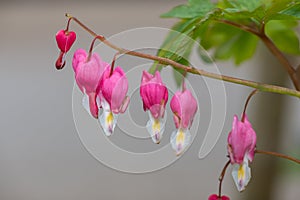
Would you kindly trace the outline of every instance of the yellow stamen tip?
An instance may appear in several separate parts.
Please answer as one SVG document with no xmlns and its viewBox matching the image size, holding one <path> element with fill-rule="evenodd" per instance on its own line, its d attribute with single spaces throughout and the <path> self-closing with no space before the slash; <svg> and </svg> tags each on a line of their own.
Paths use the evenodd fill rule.
<svg viewBox="0 0 300 200">
<path fill-rule="evenodd" d="M 107 115 L 106 120 L 107 124 L 112 124 L 113 122 L 114 117 L 113 116 L 112 112 L 111 112 Z"/>
</svg>

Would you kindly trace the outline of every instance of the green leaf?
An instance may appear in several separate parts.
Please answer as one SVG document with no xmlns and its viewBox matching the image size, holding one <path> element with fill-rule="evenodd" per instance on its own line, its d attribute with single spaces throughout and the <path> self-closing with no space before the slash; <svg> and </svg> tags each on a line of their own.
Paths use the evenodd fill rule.
<svg viewBox="0 0 300 200">
<path fill-rule="evenodd" d="M 160 49 L 157 54 L 158 56 L 171 59 L 178 62 L 183 61 L 183 58 L 188 60 L 190 53 L 195 41 L 194 40 L 194 33 L 197 24 L 200 19 L 192 19 L 190 20 L 183 20 L 174 25 L 172 29 L 167 36 L 164 42 L 161 46 Z M 155 62 L 149 70 L 150 73 L 154 73 L 157 70 L 161 70 L 164 65 L 161 64 L 157 62 Z"/>
<path fill-rule="evenodd" d="M 186 5 L 180 5 L 175 7 L 171 10 L 168 12 L 161 15 L 161 17 L 171 17 L 184 19 L 188 19 L 198 17 L 203 17 L 216 6 L 209 1 L 211 0 L 189 0 L 188 4 Z"/>
<path fill-rule="evenodd" d="M 252 57 L 255 52 L 258 42 L 258 38 L 255 36 L 249 33 L 228 25 L 215 23 L 209 28 L 201 38 L 201 42 L 202 46 L 206 49 L 214 49 L 214 58 L 222 60 L 234 59 L 236 65 L 238 65 Z"/>
<path fill-rule="evenodd" d="M 262 6 L 263 3 L 262 0 L 227 0 L 228 3 L 232 5 L 233 9 L 237 12 L 247 11 L 252 12 L 261 6 Z"/>
<path fill-rule="evenodd" d="M 290 54 L 300 54 L 299 43 L 299 39 L 296 33 L 293 29 L 298 24 L 297 21 L 288 21 L 276 20 L 272 20 L 266 24 L 266 33 L 272 40 L 279 49 L 284 52 Z"/>
<path fill-rule="evenodd" d="M 279 13 L 286 15 L 295 17 L 296 19 L 300 19 L 300 2 L 296 3 L 291 3 L 289 7 Z"/>
</svg>

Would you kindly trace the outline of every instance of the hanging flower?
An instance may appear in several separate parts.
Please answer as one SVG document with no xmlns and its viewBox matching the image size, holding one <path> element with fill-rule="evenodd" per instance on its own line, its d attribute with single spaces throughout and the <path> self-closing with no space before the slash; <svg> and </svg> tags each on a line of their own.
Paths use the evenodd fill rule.
<svg viewBox="0 0 300 200">
<path fill-rule="evenodd" d="M 211 195 L 210 195 L 208 199 L 209 200 L 230 200 L 230 198 L 224 195 L 222 196 L 221 197 L 215 194 Z"/>
<path fill-rule="evenodd" d="M 237 116 L 235 115 L 233 120 L 232 129 L 228 136 L 228 151 L 230 158 L 231 163 L 233 166 L 232 175 L 235 183 L 239 191 L 243 191 L 249 182 L 251 177 L 251 171 L 249 166 L 249 162 L 252 162 L 254 158 L 256 143 L 256 134 L 248 120 L 247 115 L 243 114 L 241 122 L 239 121 Z"/>
<path fill-rule="evenodd" d="M 65 63 L 65 55 L 69 50 L 75 41 L 76 39 L 76 33 L 72 31 L 61 30 L 56 33 L 56 41 L 58 46 L 60 50 L 60 53 L 58 58 L 56 62 L 56 67 L 57 69 L 61 69 L 64 67 Z"/>
<path fill-rule="evenodd" d="M 193 120 L 193 119 L 198 108 L 196 99 L 194 98 L 192 94 L 189 90 L 185 89 L 185 85 L 183 91 L 177 91 L 171 100 L 170 104 L 173 115 L 174 122 L 177 130 L 172 133 L 171 139 L 171 143 L 172 147 L 176 152 L 177 155 L 180 155 L 185 149 L 190 142 L 191 136 L 189 130 L 192 124 Z"/>
<path fill-rule="evenodd" d="M 99 118 L 100 123 L 106 135 L 109 136 L 113 133 L 115 126 L 117 122 L 118 114 L 125 112 L 128 106 L 129 102 L 129 98 L 130 97 L 126 96 L 128 89 L 128 81 L 122 68 L 118 67 L 112 70 L 112 67 L 108 67 L 104 72 L 101 80 L 99 84 L 99 91 L 98 96 L 101 101 L 101 105 L 103 109 L 103 112 Z"/>
<path fill-rule="evenodd" d="M 74 73 L 75 71 L 75 78 L 78 86 L 84 95 L 82 103 L 84 107 L 93 117 L 98 118 L 98 110 L 100 106 L 97 102 L 97 95 L 98 91 L 97 90 L 99 82 L 105 69 L 109 64 L 101 60 L 98 54 L 94 53 L 89 57 L 85 50 L 79 48 L 74 54 L 72 62 Z"/>
<path fill-rule="evenodd" d="M 140 93 L 143 103 L 144 111 L 149 111 L 149 120 L 146 125 L 147 129 L 150 134 L 153 141 L 158 144 L 162 137 L 165 127 L 166 120 L 165 120 L 164 116 L 166 104 L 168 100 L 168 92 L 167 88 L 163 83 L 159 72 L 157 70 L 154 76 L 146 71 L 143 72 L 140 89 Z"/>
</svg>

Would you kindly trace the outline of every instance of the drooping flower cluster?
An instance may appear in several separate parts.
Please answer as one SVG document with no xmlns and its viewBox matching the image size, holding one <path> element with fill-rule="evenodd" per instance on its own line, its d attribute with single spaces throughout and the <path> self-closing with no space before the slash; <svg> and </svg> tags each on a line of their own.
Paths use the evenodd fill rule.
<svg viewBox="0 0 300 200">
<path fill-rule="evenodd" d="M 140 91 L 141 97 L 143 101 L 143 106 L 145 111 L 149 110 L 149 116 L 150 118 L 147 124 L 147 129 L 155 143 L 159 143 L 162 136 L 164 130 L 165 124 L 164 114 L 166 105 L 168 98 L 168 91 L 166 87 L 161 80 L 160 74 L 157 70 L 154 75 L 147 73 L 149 72 L 144 71 L 143 73 L 141 86 Z M 189 131 L 193 121 L 193 119 L 198 108 L 196 99 L 195 99 L 190 91 L 185 88 L 185 84 L 183 81 L 183 91 L 177 91 L 171 100 L 170 106 L 174 116 L 173 117 L 175 125 L 177 130 L 172 133 L 170 141 L 172 146 L 176 153 L 176 155 L 180 155 L 186 148 L 190 142 L 191 135 Z"/>
<path fill-rule="evenodd" d="M 113 132 L 115 128 L 119 114 L 125 112 L 128 106 L 130 100 L 127 95 L 128 89 L 128 81 L 122 68 L 118 66 L 114 69 L 114 61 L 111 65 L 103 61 L 97 53 L 92 53 L 93 45 L 97 38 L 96 36 L 91 45 L 90 51 L 88 53 L 83 49 L 79 49 L 75 51 L 72 62 L 76 83 L 83 94 L 83 98 L 82 102 L 83 106 L 90 115 L 99 120 L 105 135 L 110 136 Z M 154 75 L 147 72 L 143 71 L 140 88 L 140 95 L 143 102 L 143 109 L 149 113 L 149 120 L 146 127 L 154 143 L 160 143 L 165 129 L 165 125 L 166 121 L 165 114 L 166 105 L 168 100 L 168 89 L 161 79 L 160 72 L 156 71 Z M 189 131 L 193 121 L 194 116 L 197 110 L 197 102 L 189 90 L 185 88 L 184 82 L 183 91 L 176 92 L 171 101 L 171 108 L 174 115 L 173 119 L 177 130 L 173 132 L 170 140 L 173 148 L 178 156 L 181 154 L 189 144 L 191 135 Z M 70 49 L 76 38 L 75 32 L 68 30 L 68 25 L 66 30 L 60 30 L 56 35 L 56 40 L 60 51 L 60 55 L 56 63 L 57 69 L 61 69 L 65 66 L 64 56 Z"/>
</svg>

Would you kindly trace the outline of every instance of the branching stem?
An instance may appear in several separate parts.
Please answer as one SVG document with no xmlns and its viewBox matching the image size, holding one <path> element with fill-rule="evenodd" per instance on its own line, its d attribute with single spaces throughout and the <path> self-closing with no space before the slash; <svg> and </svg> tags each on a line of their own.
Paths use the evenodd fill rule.
<svg viewBox="0 0 300 200">
<path fill-rule="evenodd" d="M 70 18 L 88 32 L 94 37 L 96 37 L 105 44 L 119 52 L 121 54 L 127 54 L 133 56 L 139 57 L 156 61 L 162 64 L 167 65 L 173 66 L 174 68 L 184 70 L 189 73 L 203 76 L 215 79 L 242 85 L 258 89 L 259 91 L 276 93 L 281 94 L 293 96 L 300 98 L 300 92 L 295 90 L 279 86 L 266 84 L 248 80 L 222 75 L 205 71 L 191 66 L 187 66 L 174 61 L 170 59 L 157 56 L 129 50 L 121 48 L 111 43 L 102 35 L 98 35 L 86 26 L 80 21 L 76 18 L 66 13 L 66 17 Z"/>
<path fill-rule="evenodd" d="M 238 28 L 245 31 L 253 34 L 260 38 L 265 45 L 270 51 L 278 60 L 282 65 L 285 69 L 289 75 L 293 83 L 296 90 L 300 91 L 300 82 L 297 76 L 296 71 L 285 56 L 284 55 L 276 46 L 273 42 L 265 33 L 265 24 L 263 23 L 261 28 L 259 31 L 254 28 L 240 24 L 227 20 L 218 20 L 218 22 L 230 25 Z"/>
</svg>

